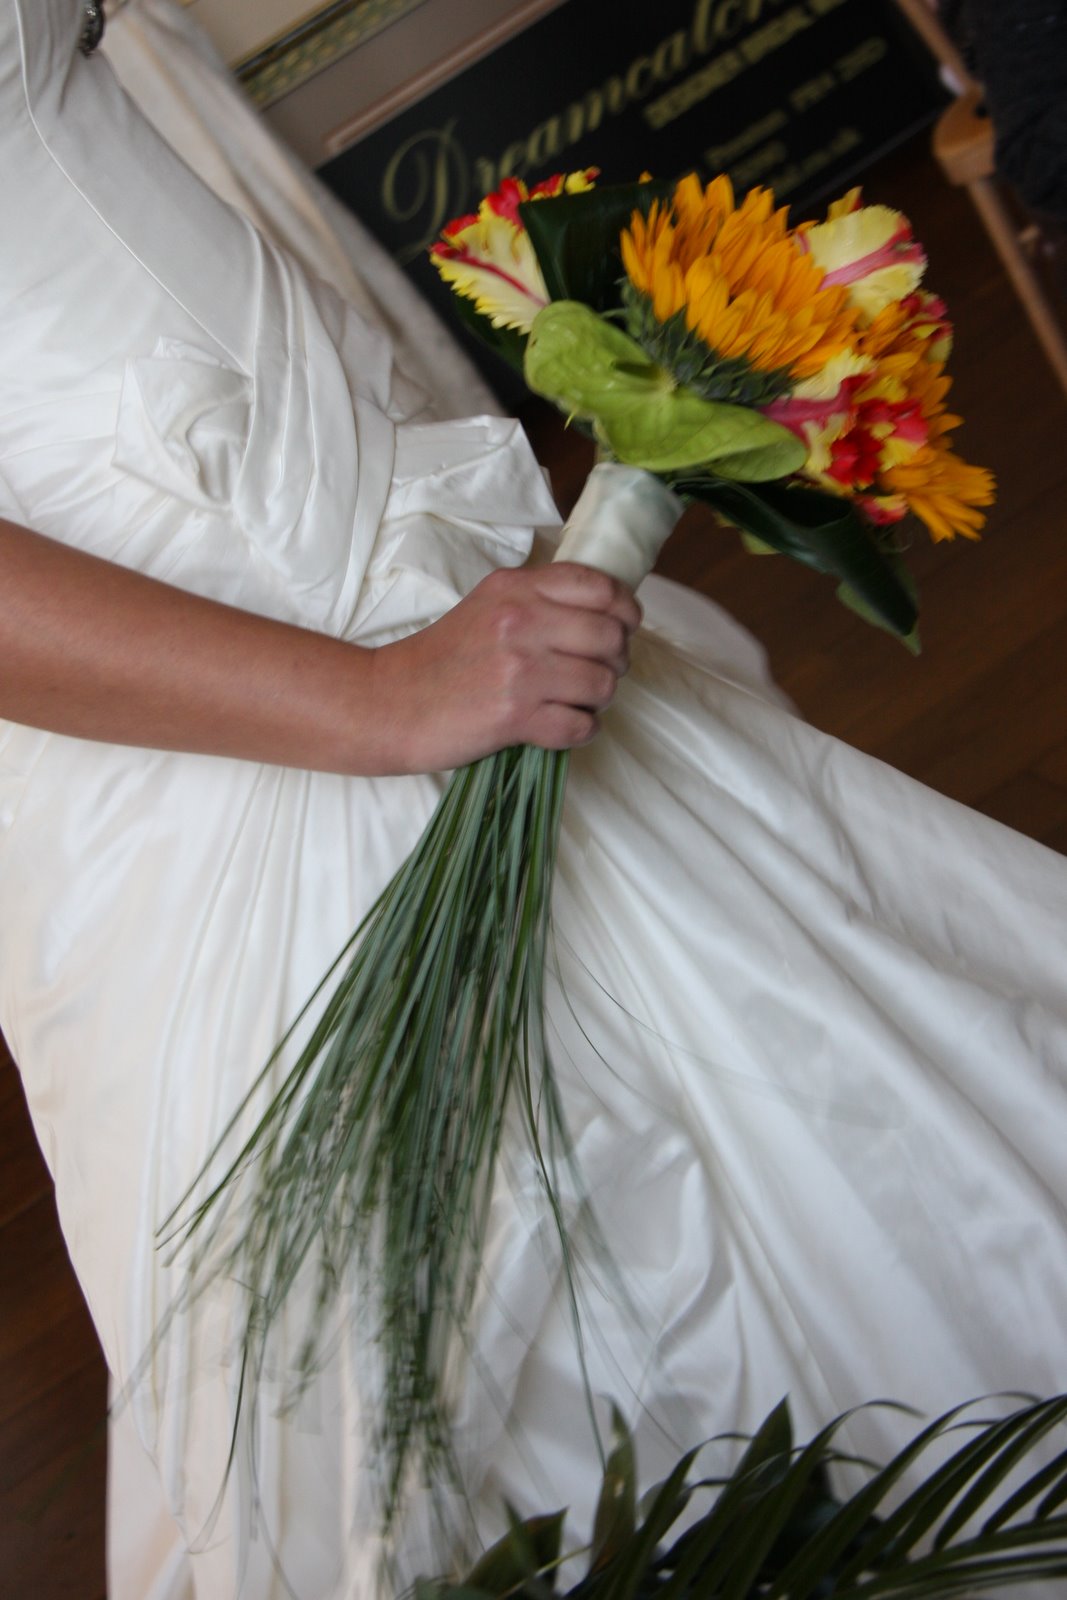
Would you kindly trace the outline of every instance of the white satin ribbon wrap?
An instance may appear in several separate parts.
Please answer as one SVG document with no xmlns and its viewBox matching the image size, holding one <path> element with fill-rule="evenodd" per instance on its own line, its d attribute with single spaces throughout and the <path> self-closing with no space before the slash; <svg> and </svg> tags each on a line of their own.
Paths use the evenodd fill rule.
<svg viewBox="0 0 1067 1600">
<path fill-rule="evenodd" d="M 609 573 L 634 590 L 651 570 L 661 549 L 685 509 L 683 502 L 660 480 L 644 469 L 617 463 L 600 463 L 594 467 L 567 522 L 554 559 L 576 561 Z"/>
</svg>

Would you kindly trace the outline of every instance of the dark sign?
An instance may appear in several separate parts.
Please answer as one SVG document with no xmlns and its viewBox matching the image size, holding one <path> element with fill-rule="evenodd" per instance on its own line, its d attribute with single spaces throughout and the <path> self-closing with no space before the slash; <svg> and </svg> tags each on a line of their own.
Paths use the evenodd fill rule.
<svg viewBox="0 0 1067 1600">
<path fill-rule="evenodd" d="M 469 211 L 508 174 L 534 181 L 553 172 L 597 165 L 605 182 L 631 180 L 645 170 L 665 179 L 696 168 L 706 178 L 726 170 L 738 191 L 765 184 L 798 215 L 823 195 L 839 192 L 879 155 L 929 120 L 945 101 L 934 62 L 890 0 L 656 0 L 655 5 L 619 4 L 617 0 L 567 0 L 320 168 L 320 177 L 364 220 L 440 307 L 451 298 L 426 260 L 427 250 L 447 220 Z"/>
</svg>

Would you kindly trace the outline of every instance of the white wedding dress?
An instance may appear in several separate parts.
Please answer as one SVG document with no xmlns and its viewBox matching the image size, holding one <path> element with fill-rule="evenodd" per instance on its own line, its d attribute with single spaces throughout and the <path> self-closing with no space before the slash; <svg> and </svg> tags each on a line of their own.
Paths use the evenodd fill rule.
<svg viewBox="0 0 1067 1600">
<path fill-rule="evenodd" d="M 993 1390 L 1067 1390 L 1067 861 L 806 727 L 765 683 L 757 650 L 713 607 L 654 583 L 632 667 L 598 741 L 573 759 L 555 901 L 560 980 L 550 998 L 550 1030 L 581 1170 L 634 1303 L 593 1272 L 585 1315 L 593 1390 L 616 1400 L 635 1427 L 644 1477 L 652 1480 L 685 1445 L 727 1429 L 751 1429 L 787 1391 L 802 1435 L 855 1403 L 889 1395 L 929 1412 Z M 154 1229 L 195 1174 L 246 1086 L 371 901 L 414 843 L 441 789 L 438 777 L 354 779 L 103 745 L 0 723 L 0 1013 L 54 1177 L 64 1230 L 122 1401 L 113 1431 L 110 1600 L 352 1600 L 372 1594 L 378 1555 L 358 1306 L 322 1377 L 286 1417 L 264 1396 L 254 1448 L 224 1473 L 235 1375 L 224 1346 L 230 1288 L 222 1284 L 142 1362 L 176 1281 L 155 1246 Z M 202 594 L 371 645 L 428 622 L 495 565 L 524 560 L 531 528 L 555 518 L 520 431 L 504 419 L 419 423 L 419 392 L 395 373 L 387 340 L 202 186 L 123 97 L 105 60 L 78 56 L 79 0 L 0 0 L 0 100 L 6 225 L 0 243 L 0 511 L 34 529 Z M 516 1148 L 504 1161 L 469 1372 L 455 1424 L 472 1503 L 486 1537 L 501 1527 L 504 1496 L 525 1511 L 570 1504 L 584 1533 L 599 1476 L 567 1312 L 531 1162 Z M 849 1444 L 883 1459 L 913 1428 L 908 1418 L 878 1409 L 853 1420 Z M 412 1526 L 408 1568 L 442 1565 Z"/>
</svg>

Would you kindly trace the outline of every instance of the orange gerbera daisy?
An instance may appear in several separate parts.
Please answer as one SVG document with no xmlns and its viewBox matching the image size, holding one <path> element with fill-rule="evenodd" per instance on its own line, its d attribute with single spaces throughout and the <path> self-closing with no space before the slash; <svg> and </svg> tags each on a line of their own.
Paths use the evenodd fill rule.
<svg viewBox="0 0 1067 1600">
<path fill-rule="evenodd" d="M 670 205 L 653 202 L 647 218 L 636 212 L 621 240 L 623 262 L 633 293 L 629 297 L 632 331 L 647 346 L 651 334 L 654 354 L 683 380 L 721 397 L 725 396 L 694 379 L 691 347 L 681 372 L 670 358 L 670 340 L 657 340 L 647 316 L 662 328 L 669 324 L 681 344 L 687 334 L 699 341 L 707 358 L 704 375 L 729 365 L 771 379 L 759 395 L 764 402 L 783 392 L 791 383 L 816 374 L 851 345 L 857 320 L 845 286 L 822 287 L 824 271 L 802 250 L 786 224 L 786 209 L 775 210 L 770 190 L 754 189 L 737 207 L 728 177 L 719 176 L 704 188 L 692 173 L 677 185 Z"/>
<path fill-rule="evenodd" d="M 949 435 L 962 419 L 944 409 L 944 398 L 951 383 L 939 361 L 920 362 L 911 376 L 908 388 L 918 402 L 927 426 L 927 441 L 911 456 L 887 466 L 880 475 L 879 490 L 888 495 L 902 497 L 908 508 L 925 523 L 934 541 L 939 541 L 961 536 L 976 540 L 986 518 L 979 508 L 993 503 L 995 487 L 993 475 L 986 469 L 966 463 L 954 454 Z"/>
<path fill-rule="evenodd" d="M 993 503 L 994 479 L 987 470 L 967 464 L 953 453 L 950 435 L 962 420 L 945 408 L 950 382 L 939 354 L 950 342 L 942 307 L 931 299 L 916 299 L 882 311 L 862 334 L 858 349 L 872 364 L 869 370 L 849 380 L 833 400 L 818 405 L 791 398 L 770 408 L 770 414 L 798 433 L 810 450 L 804 475 L 833 491 L 854 497 L 873 522 L 890 525 L 911 512 L 923 520 L 935 542 L 956 537 L 977 538 L 986 518 L 980 508 Z"/>
</svg>

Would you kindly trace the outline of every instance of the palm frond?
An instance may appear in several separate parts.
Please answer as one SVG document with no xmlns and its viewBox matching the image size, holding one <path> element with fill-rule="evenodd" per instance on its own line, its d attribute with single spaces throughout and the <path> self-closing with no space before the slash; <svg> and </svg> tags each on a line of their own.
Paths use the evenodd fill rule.
<svg viewBox="0 0 1067 1600">
<path fill-rule="evenodd" d="M 989 1592 L 1029 1581 L 1067 1577 L 1067 1448 L 1033 1471 L 1021 1485 L 1010 1487 L 1038 1445 L 1067 1419 L 1067 1395 L 1024 1405 L 1005 1417 L 984 1423 L 966 1418 L 967 1407 L 957 1407 L 923 1429 L 851 1497 L 840 1499 L 831 1488 L 832 1468 L 842 1460 L 834 1441 L 848 1415 L 837 1418 L 805 1446 L 795 1447 L 787 1401 L 770 1412 L 729 1477 L 690 1482 L 696 1451 L 684 1456 L 668 1479 L 646 1497 L 639 1516 L 633 1514 L 631 1493 L 636 1471 L 631 1438 L 616 1416 L 616 1442 L 608 1462 L 586 1574 L 564 1592 L 567 1600 L 925 1600 Z M 558 1547 L 543 1561 L 528 1530 L 540 1524 L 513 1524 L 487 1563 L 458 1582 L 442 1579 L 418 1585 L 419 1600 L 541 1600 L 557 1591 Z M 927 1451 L 943 1448 L 961 1428 L 967 1438 L 888 1512 L 885 1506 Z M 698 1493 L 714 1494 L 710 1507 L 667 1545 L 666 1537 Z M 627 1508 L 609 1516 L 605 1508 L 622 1500 Z"/>
</svg>

